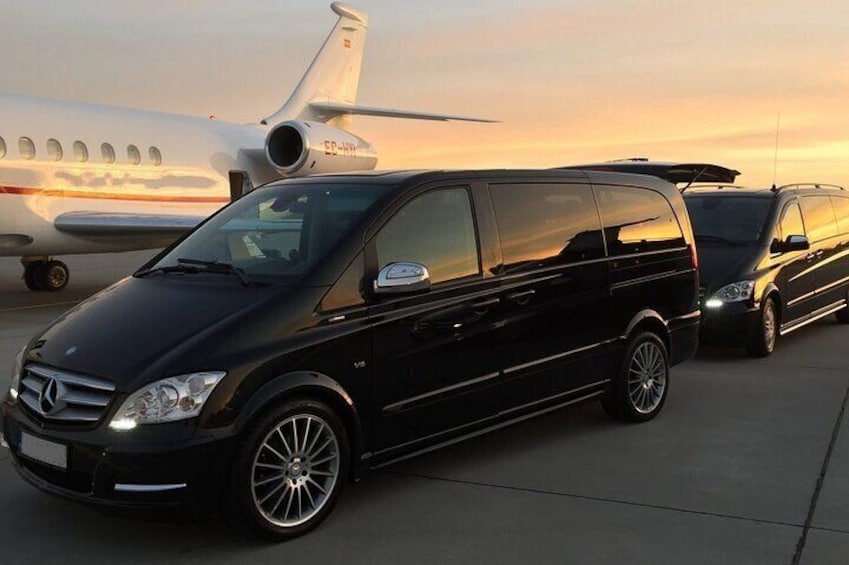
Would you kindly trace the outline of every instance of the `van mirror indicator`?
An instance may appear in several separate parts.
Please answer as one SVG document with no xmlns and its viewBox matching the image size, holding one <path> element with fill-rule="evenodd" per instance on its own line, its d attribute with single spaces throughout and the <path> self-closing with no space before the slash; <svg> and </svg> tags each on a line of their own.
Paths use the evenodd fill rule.
<svg viewBox="0 0 849 565">
<path fill-rule="evenodd" d="M 805 235 L 789 235 L 783 242 L 775 241 L 772 246 L 772 251 L 780 253 L 792 251 L 801 251 L 808 250 L 810 247 L 809 241 Z"/>
<path fill-rule="evenodd" d="M 425 265 L 413 262 L 397 262 L 388 264 L 381 269 L 374 283 L 374 294 L 395 294 L 425 291 L 430 289 L 430 280 L 429 273 Z"/>
</svg>

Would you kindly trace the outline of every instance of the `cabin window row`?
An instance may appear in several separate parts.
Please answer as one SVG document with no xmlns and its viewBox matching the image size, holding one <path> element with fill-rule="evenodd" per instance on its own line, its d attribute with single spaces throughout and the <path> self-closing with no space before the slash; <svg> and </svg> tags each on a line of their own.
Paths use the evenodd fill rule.
<svg viewBox="0 0 849 565">
<path fill-rule="evenodd" d="M 34 142 L 29 137 L 20 137 L 18 141 L 18 153 L 21 158 L 27 160 L 36 159 L 36 148 Z M 63 147 L 57 139 L 51 138 L 46 141 L 46 150 L 49 160 L 56 161 L 62 161 L 65 157 Z M 90 157 L 88 147 L 81 140 L 75 140 L 72 146 L 73 160 L 82 163 L 88 162 Z M 117 158 L 115 149 L 110 143 L 102 143 L 100 147 L 101 160 L 106 163 L 115 163 Z M 137 146 L 130 144 L 126 149 L 127 161 L 134 165 L 140 165 L 142 161 L 141 152 Z M 151 164 L 158 166 L 162 164 L 162 153 L 156 146 L 150 146 L 147 153 Z M 4 138 L 0 136 L 0 159 L 5 158 L 8 150 Z"/>
</svg>

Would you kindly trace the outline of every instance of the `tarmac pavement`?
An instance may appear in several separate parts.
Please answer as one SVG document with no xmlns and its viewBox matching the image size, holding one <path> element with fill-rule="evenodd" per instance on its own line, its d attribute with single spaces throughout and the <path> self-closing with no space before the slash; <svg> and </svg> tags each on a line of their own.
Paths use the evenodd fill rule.
<svg viewBox="0 0 849 565">
<path fill-rule="evenodd" d="M 13 470 L 7 450 L 0 451 L 0 563 L 149 563 L 159 559 L 184 563 L 300 562 L 321 563 L 524 563 L 849 564 L 849 416 L 844 416 L 849 388 L 849 329 L 829 318 L 783 338 L 772 357 L 756 361 L 731 348 L 702 348 L 697 357 L 673 369 L 668 400 L 660 417 L 639 426 L 612 422 L 595 403 L 551 414 L 371 473 L 361 483 L 349 484 L 333 514 L 316 532 L 279 546 L 260 543 L 215 519 L 208 523 L 162 523 L 106 516 L 92 509 L 43 494 L 22 481 Z M 17 260 L 0 258 L 0 387 L 5 391 L 13 356 L 39 328 L 79 300 L 131 272 L 154 252 L 70 257 L 71 285 L 62 293 L 32 293 L 24 289 Z"/>
</svg>

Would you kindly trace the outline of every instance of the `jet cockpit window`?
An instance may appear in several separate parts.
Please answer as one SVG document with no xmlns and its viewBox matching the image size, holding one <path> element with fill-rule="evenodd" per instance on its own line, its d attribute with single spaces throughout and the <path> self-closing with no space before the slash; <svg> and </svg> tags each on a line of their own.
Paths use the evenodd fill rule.
<svg viewBox="0 0 849 565">
<path fill-rule="evenodd" d="M 87 162 L 89 157 L 87 147 L 82 141 L 78 140 L 74 142 L 73 147 L 74 159 L 79 162 Z"/>
<path fill-rule="evenodd" d="M 63 157 L 63 150 L 61 144 L 58 140 L 52 138 L 48 140 L 46 146 L 49 159 L 53 161 L 61 161 Z"/>
<path fill-rule="evenodd" d="M 160 150 L 154 146 L 150 146 L 149 149 L 149 156 L 152 163 L 156 166 L 160 166 L 162 162 L 162 156 Z"/>
<path fill-rule="evenodd" d="M 115 163 L 115 151 L 113 147 L 108 143 L 103 143 L 101 146 L 101 152 L 103 160 L 107 163 Z"/>
<path fill-rule="evenodd" d="M 128 145 L 127 150 L 127 154 L 129 162 L 134 165 L 139 165 L 141 161 L 140 151 L 137 146 L 133 145 Z"/>
<path fill-rule="evenodd" d="M 26 137 L 21 137 L 19 140 L 19 153 L 21 158 L 27 160 L 31 160 L 35 158 L 35 146 L 33 142 L 30 138 Z"/>
<path fill-rule="evenodd" d="M 0 159 L 4 158 L 6 154 L 6 145 L 4 140 L 1 136 L 0 139 Z"/>
</svg>

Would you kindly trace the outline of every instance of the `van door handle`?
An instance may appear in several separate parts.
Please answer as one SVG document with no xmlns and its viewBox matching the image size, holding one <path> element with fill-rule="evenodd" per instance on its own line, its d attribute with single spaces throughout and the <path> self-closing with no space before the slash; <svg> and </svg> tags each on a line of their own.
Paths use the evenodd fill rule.
<svg viewBox="0 0 849 565">
<path fill-rule="evenodd" d="M 506 295 L 506 299 L 517 303 L 518 304 L 523 305 L 528 303 L 530 299 L 536 292 L 535 290 L 528 290 L 526 291 L 517 292 Z"/>
<path fill-rule="evenodd" d="M 472 310 L 477 311 L 486 309 L 491 306 L 497 305 L 501 301 L 497 296 L 492 298 L 479 300 L 472 303 Z"/>
<path fill-rule="evenodd" d="M 816 258 L 820 258 L 824 254 L 824 250 L 820 250 L 816 252 L 812 252 L 807 255 L 806 256 L 806 260 L 812 260 Z"/>
</svg>

